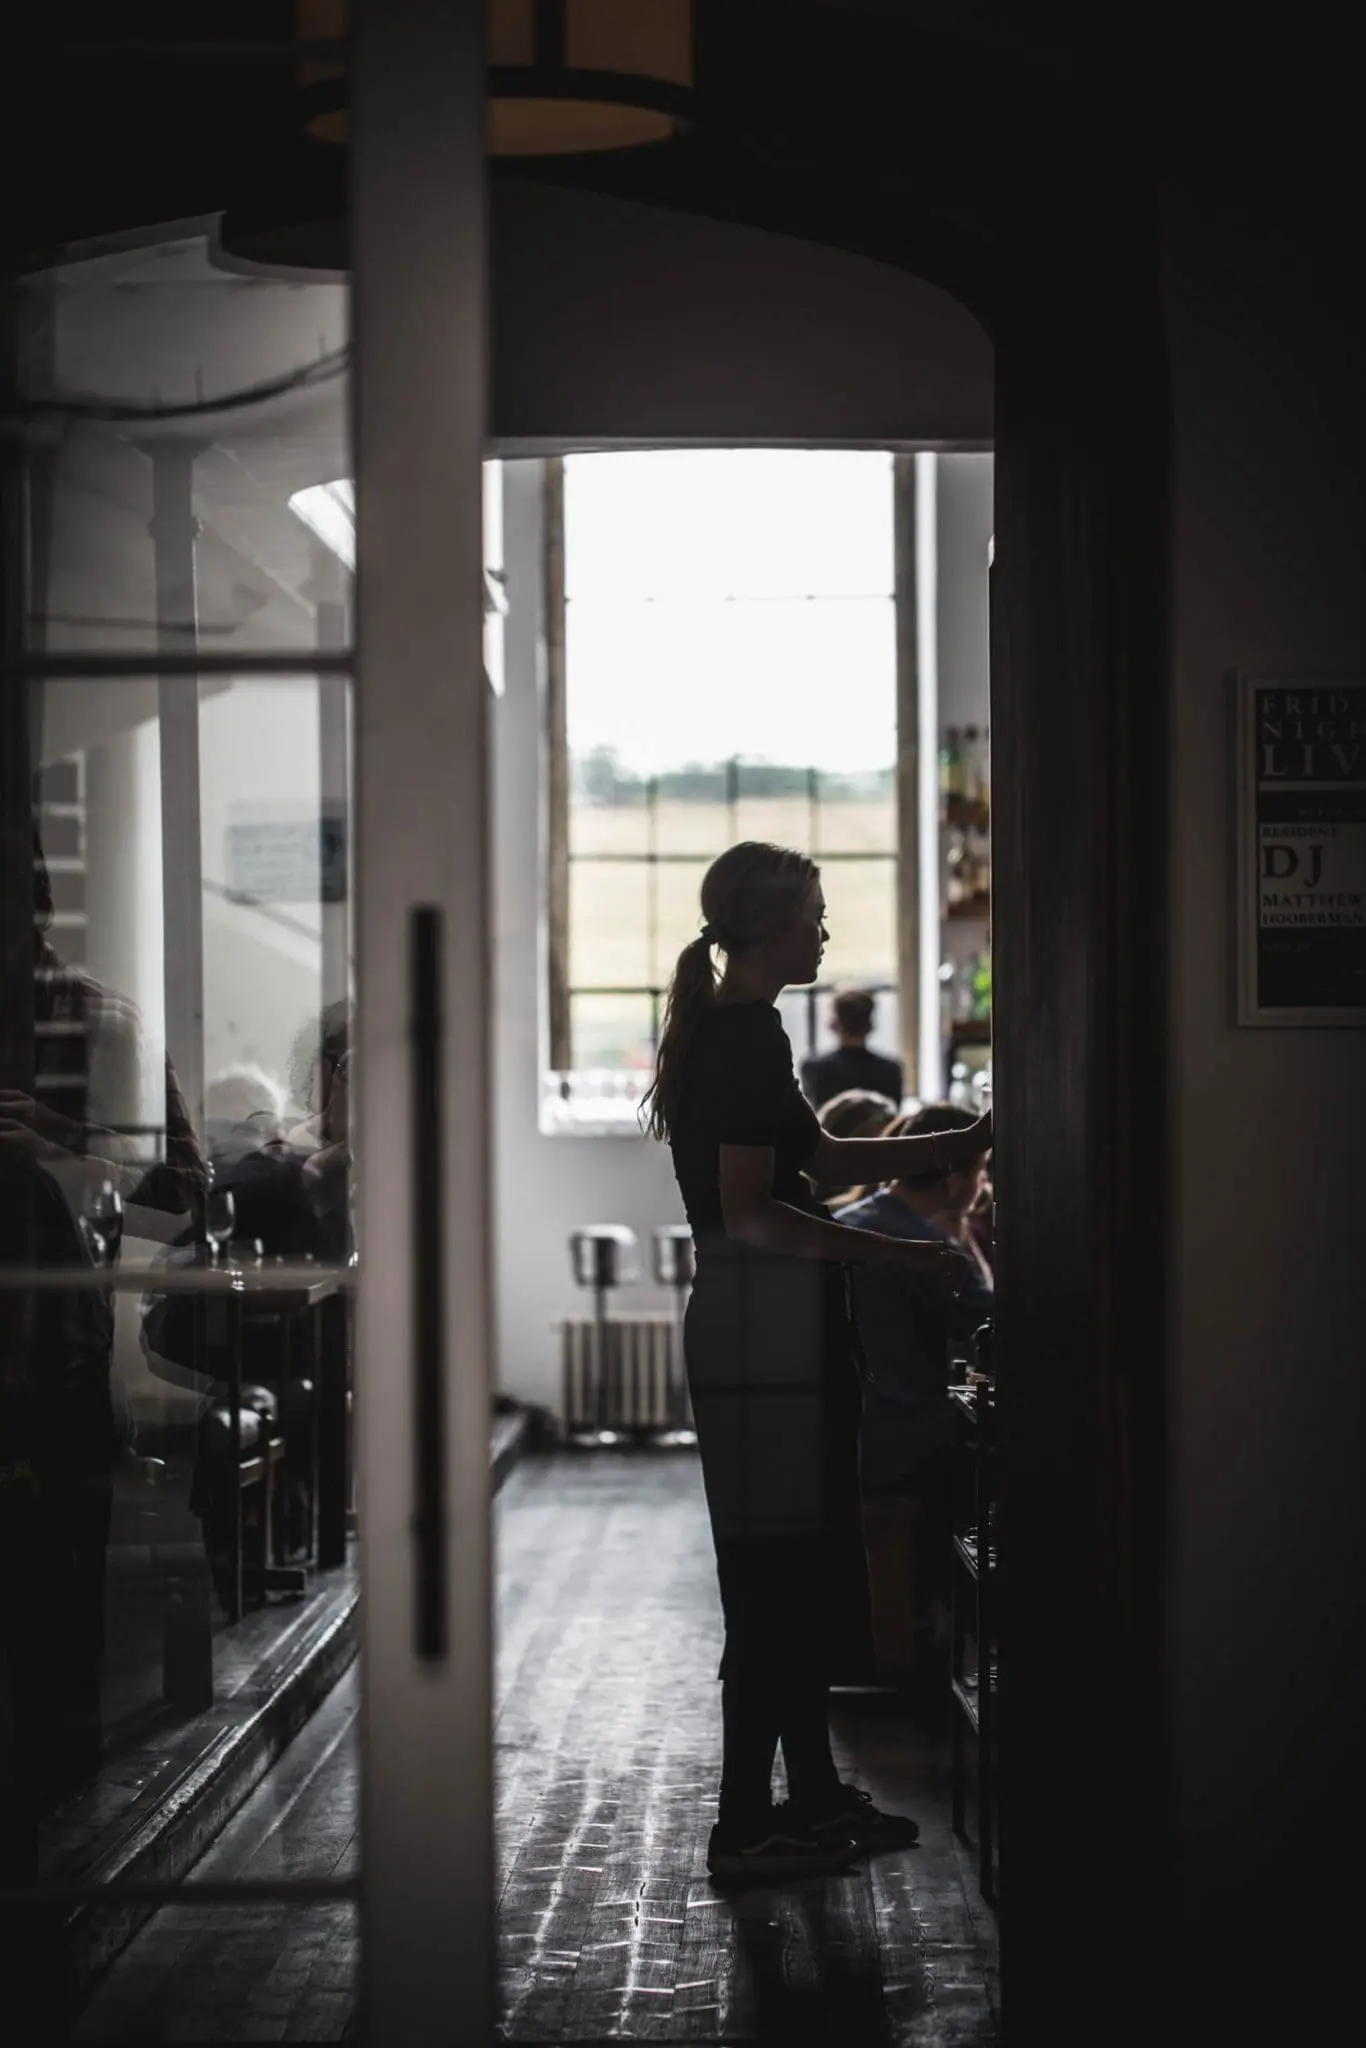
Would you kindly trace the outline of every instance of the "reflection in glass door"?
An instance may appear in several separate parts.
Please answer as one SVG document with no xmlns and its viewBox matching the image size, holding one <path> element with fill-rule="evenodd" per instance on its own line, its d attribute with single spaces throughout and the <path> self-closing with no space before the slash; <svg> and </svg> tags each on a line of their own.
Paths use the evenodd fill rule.
<svg viewBox="0 0 1366 2048">
<path fill-rule="evenodd" d="M 328 1881 L 333 1957 L 356 1947 L 354 1824 L 324 1868 L 283 1868 L 262 1842 L 239 1872 L 213 1860 L 214 1825 L 239 1805 L 355 1653 L 358 1607 L 353 1518 L 350 1075 L 353 1038 L 350 647 L 351 571 L 344 549 L 303 515 L 311 489 L 349 471 L 348 292 L 337 284 L 262 283 L 218 266 L 208 225 L 55 259 L 14 285 L 8 378 L 27 431 L 7 454 L 3 849 L 6 916 L 0 1126 L 3 1387 L 0 1391 L 6 1916 L 33 1973 L 25 1991 L 53 2028 L 101 2031 L 100 1970 L 131 1942 L 175 1934 L 174 1885 L 268 1893 L 282 1876 Z M 224 1990 L 247 1913 L 231 1902 L 193 1939 L 206 1963 L 197 2020 L 234 2039 L 249 2008 Z M 283 1949 L 309 1911 L 281 1894 L 273 1909 Z"/>
<path fill-rule="evenodd" d="M 0 1896 L 11 2009 L 39 2012 L 49 2039 L 341 2037 L 363 2004 L 367 2036 L 393 2043 L 491 2038 L 486 1029 L 484 812 L 482 77 L 479 11 L 412 4 L 362 19 L 352 100 L 361 427 L 352 449 L 349 286 L 329 277 L 251 272 L 221 255 L 214 219 L 50 251 L 4 287 L 0 621 Z M 182 52 L 155 54 L 160 88 L 188 102 L 214 55 L 174 76 Z M 367 591 L 358 640 L 352 629 L 354 582 Z M 252 60 L 293 68 L 287 43 Z"/>
</svg>

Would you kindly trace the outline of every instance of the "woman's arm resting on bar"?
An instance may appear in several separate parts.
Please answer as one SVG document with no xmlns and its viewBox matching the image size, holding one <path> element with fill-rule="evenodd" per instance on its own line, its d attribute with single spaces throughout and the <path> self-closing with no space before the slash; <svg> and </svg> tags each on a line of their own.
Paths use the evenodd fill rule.
<svg viewBox="0 0 1366 2048">
<path fill-rule="evenodd" d="M 719 1149 L 719 1186 L 727 1237 L 759 1249 L 790 1256 L 847 1263 L 888 1263 L 948 1282 L 955 1289 L 970 1282 L 973 1276 L 965 1256 L 944 1243 L 893 1237 L 857 1230 L 809 1214 L 773 1197 L 774 1152 L 770 1147 L 723 1145 Z"/>
<path fill-rule="evenodd" d="M 963 1129 L 907 1137 L 838 1139 L 825 1133 L 810 1164 L 822 1180 L 851 1185 L 949 1171 L 966 1165 L 990 1151 L 992 1144 L 991 1112 Z"/>
</svg>

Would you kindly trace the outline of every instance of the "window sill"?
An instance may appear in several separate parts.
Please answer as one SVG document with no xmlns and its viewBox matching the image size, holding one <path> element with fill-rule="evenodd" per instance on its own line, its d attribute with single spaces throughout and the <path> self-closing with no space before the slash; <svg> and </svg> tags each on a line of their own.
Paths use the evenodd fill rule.
<svg viewBox="0 0 1366 2048">
<path fill-rule="evenodd" d="M 549 1074 L 543 1077 L 539 1108 L 539 1126 L 542 1136 L 642 1138 L 640 1103 L 650 1077 L 630 1070 L 592 1070 L 561 1074 Z"/>
</svg>

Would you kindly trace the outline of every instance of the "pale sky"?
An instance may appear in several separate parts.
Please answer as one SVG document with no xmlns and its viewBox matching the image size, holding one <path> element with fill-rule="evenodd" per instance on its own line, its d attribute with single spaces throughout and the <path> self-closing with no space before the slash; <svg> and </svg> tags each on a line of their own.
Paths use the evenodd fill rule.
<svg viewBox="0 0 1366 2048">
<path fill-rule="evenodd" d="M 730 754 L 849 772 L 887 767 L 895 761 L 895 640 L 891 457 L 885 453 L 727 450 L 650 452 L 572 457 L 565 462 L 569 745 L 575 753 L 609 743 L 636 772 L 649 773 Z"/>
</svg>

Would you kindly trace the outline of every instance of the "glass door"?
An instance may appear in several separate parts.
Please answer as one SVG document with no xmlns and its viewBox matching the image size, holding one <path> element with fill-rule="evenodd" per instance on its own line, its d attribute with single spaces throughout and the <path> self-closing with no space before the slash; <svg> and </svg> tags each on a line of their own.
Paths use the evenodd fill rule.
<svg viewBox="0 0 1366 2048">
<path fill-rule="evenodd" d="M 0 591 L 0 1906 L 15 2009 L 31 2005 L 51 2039 L 342 2037 L 361 2009 L 366 2037 L 393 2043 L 491 2039 L 488 1501 L 486 890 L 481 475 L 483 354 L 481 10 L 403 2 L 360 22 L 352 97 L 355 279 L 253 270 L 224 256 L 212 216 L 41 253 L 3 285 Z M 160 90 L 192 100 L 203 77 L 183 53 L 156 57 Z"/>
</svg>

